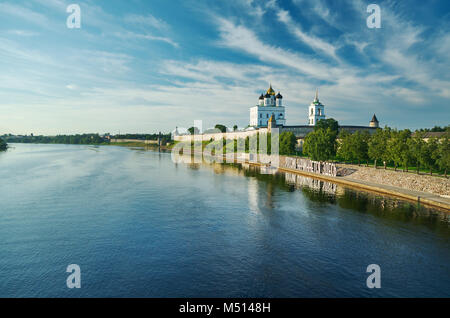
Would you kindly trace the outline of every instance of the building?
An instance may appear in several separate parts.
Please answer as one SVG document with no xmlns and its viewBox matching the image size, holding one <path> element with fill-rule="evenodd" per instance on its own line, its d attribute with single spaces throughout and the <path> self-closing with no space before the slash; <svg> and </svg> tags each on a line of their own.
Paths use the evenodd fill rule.
<svg viewBox="0 0 450 318">
<path fill-rule="evenodd" d="M 280 93 L 276 94 L 271 85 L 265 94 L 261 94 L 258 101 L 257 105 L 250 108 L 250 126 L 257 128 L 263 127 L 267 127 L 268 125 L 269 118 L 273 115 L 277 125 L 281 126 L 285 124 L 285 107 L 282 101 L 283 97 Z"/>
<path fill-rule="evenodd" d="M 369 126 L 372 127 L 378 128 L 379 126 L 379 122 L 375 114 L 374 114 L 371 121 L 370 120 Z"/>
<path fill-rule="evenodd" d="M 250 108 L 250 123 L 247 129 L 239 131 L 227 132 L 227 138 L 232 139 L 244 138 L 258 133 L 265 133 L 269 132 L 274 128 L 278 128 L 280 133 L 285 132 L 291 132 L 297 137 L 300 146 L 307 134 L 313 131 L 316 124 L 322 119 L 326 119 L 324 105 L 319 101 L 318 90 L 316 90 L 315 97 L 308 109 L 308 125 L 286 125 L 285 105 L 283 103 L 283 98 L 280 93 L 276 94 L 271 85 L 265 94 L 260 95 L 257 105 Z M 379 126 L 379 122 L 375 114 L 374 114 L 368 126 L 344 125 L 339 125 L 339 130 L 351 133 L 366 131 L 373 134 Z M 205 132 L 202 136 L 202 140 L 222 138 L 219 134 Z M 189 140 L 190 135 L 180 135 L 176 129 L 174 136 L 174 140 Z"/>
<path fill-rule="evenodd" d="M 314 126 L 320 120 L 325 119 L 324 105 L 319 101 L 318 96 L 318 89 L 316 89 L 316 92 L 315 97 L 312 103 L 310 104 L 309 109 L 309 125 Z"/>
</svg>

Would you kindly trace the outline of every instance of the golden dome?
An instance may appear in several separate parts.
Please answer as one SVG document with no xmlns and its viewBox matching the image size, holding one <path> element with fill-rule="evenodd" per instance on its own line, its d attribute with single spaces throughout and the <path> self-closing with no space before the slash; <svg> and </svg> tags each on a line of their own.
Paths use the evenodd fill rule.
<svg viewBox="0 0 450 318">
<path fill-rule="evenodd" d="M 275 95 L 275 91 L 273 90 L 271 84 L 268 90 L 267 89 L 267 94 L 271 95 Z"/>
</svg>

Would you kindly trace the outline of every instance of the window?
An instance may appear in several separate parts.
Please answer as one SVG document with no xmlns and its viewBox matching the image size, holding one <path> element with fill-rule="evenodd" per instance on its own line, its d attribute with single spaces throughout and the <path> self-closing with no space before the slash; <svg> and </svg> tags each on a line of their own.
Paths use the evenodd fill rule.
<svg viewBox="0 0 450 318">
<path fill-rule="evenodd" d="M 313 108 L 311 108 L 311 115 L 313 115 Z"/>
<path fill-rule="evenodd" d="M 260 118 L 262 118 L 262 114 L 260 112 Z"/>
<path fill-rule="evenodd" d="M 266 116 L 267 119 L 269 117 L 267 113 Z"/>
</svg>

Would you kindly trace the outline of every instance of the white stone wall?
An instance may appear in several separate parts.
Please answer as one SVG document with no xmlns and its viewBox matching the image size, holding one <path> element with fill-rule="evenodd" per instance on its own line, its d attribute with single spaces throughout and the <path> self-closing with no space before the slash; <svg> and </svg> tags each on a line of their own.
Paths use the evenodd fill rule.
<svg viewBox="0 0 450 318">
<path fill-rule="evenodd" d="M 229 140 L 239 139 L 240 138 L 244 139 L 248 136 L 256 135 L 259 131 L 260 134 L 264 133 L 268 133 L 268 128 L 260 128 L 258 129 L 246 131 L 228 132 L 224 134 L 218 133 L 205 134 L 197 135 L 191 136 L 193 135 L 186 135 L 174 136 L 174 141 L 185 141 L 196 140 L 208 141 L 212 139 L 215 140 L 219 140 L 224 137 Z"/>
</svg>

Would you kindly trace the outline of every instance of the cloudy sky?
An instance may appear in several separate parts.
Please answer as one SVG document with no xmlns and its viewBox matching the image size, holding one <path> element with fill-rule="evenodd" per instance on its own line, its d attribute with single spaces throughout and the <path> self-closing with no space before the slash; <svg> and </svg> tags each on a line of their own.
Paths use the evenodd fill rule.
<svg viewBox="0 0 450 318">
<path fill-rule="evenodd" d="M 450 124 L 450 4 L 447 0 L 435 1 L 378 1 L 381 11 L 381 29 L 371 29 L 366 26 L 367 6 L 374 1 L 352 0 L 269 0 L 169 0 L 130 1 L 96 0 L 77 1 L 53 0 L 5 1 L 0 1 L 0 133 L 30 134 L 55 134 L 93 132 L 103 133 L 171 131 L 175 126 L 191 127 L 194 120 L 203 120 L 205 128 L 218 123 L 245 127 L 249 121 L 249 107 L 255 105 L 259 94 L 268 88 L 269 83 L 285 97 L 287 125 L 306 124 L 308 107 L 317 86 L 327 117 L 334 117 L 342 124 L 367 125 L 374 112 L 382 124 L 400 128 L 430 127 Z M 78 3 L 81 9 L 81 29 L 68 29 L 66 8 L 71 3 Z"/>
</svg>

